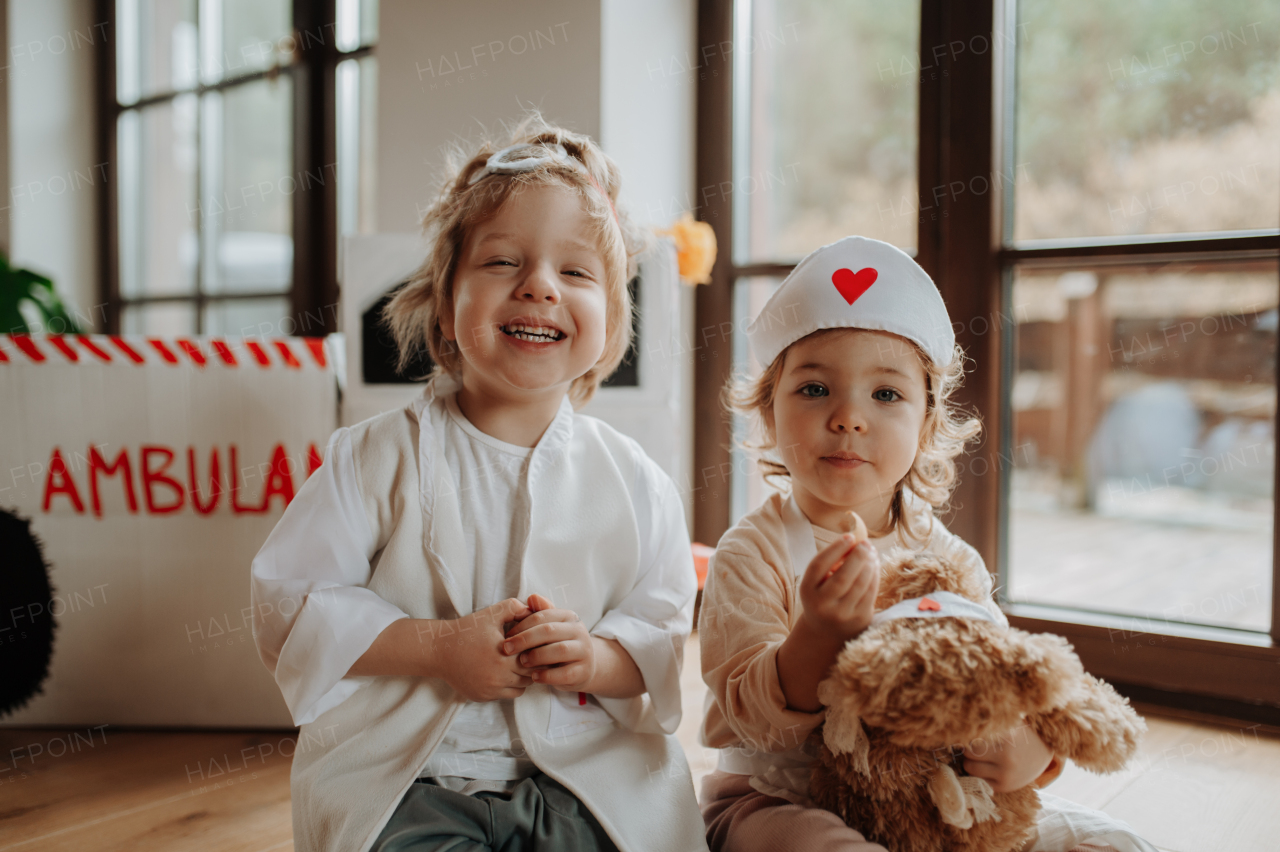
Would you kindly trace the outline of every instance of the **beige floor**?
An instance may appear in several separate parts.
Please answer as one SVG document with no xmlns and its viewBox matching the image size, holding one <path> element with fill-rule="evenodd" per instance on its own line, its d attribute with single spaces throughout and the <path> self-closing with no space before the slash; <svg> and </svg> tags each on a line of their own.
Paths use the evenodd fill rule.
<svg viewBox="0 0 1280 852">
<path fill-rule="evenodd" d="M 64 731 L 0 728 L 0 852 L 85 852 L 283 852 L 292 848 L 289 785 L 292 738 L 284 733 L 188 733 L 116 732 L 109 727 L 77 738 Z M 1151 731 L 1131 771 L 1100 778 L 1070 767 L 1052 787 L 1052 792 L 1121 817 L 1167 852 L 1275 852 L 1280 842 L 1280 737 L 1250 730 L 1147 716 Z M 699 674 L 697 637 L 687 649 L 684 679 L 685 716 L 679 732 L 697 780 L 713 768 L 713 755 L 695 744 L 704 693 Z"/>
</svg>

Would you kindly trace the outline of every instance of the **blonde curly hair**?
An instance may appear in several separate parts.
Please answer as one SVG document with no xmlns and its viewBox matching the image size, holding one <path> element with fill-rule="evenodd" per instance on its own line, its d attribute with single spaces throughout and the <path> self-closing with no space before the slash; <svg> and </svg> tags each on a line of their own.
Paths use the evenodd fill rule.
<svg viewBox="0 0 1280 852">
<path fill-rule="evenodd" d="M 961 410 L 952 397 L 963 381 L 965 356 L 960 346 L 955 345 L 950 361 L 942 366 L 935 364 L 916 343 L 906 341 L 912 347 L 924 368 L 926 379 L 926 411 L 916 456 L 911 468 L 897 484 L 890 505 L 890 532 L 897 532 L 903 544 L 910 538 L 920 542 L 928 538 L 933 521 L 930 514 L 930 529 L 916 530 L 903 510 L 904 490 L 908 489 L 931 506 L 935 513 L 946 511 L 951 493 L 958 482 L 956 459 L 981 432 L 981 422 L 976 418 Z M 723 393 L 723 402 L 729 410 L 748 416 L 759 431 L 762 440 L 754 443 L 744 442 L 743 448 L 755 457 L 766 479 L 780 478 L 789 479 L 790 473 L 782 463 L 767 455 L 776 448 L 776 434 L 773 414 L 774 400 L 789 347 L 755 378 L 732 376 Z M 822 329 L 801 340 L 832 333 L 845 332 L 849 329 Z"/>
<path fill-rule="evenodd" d="M 382 319 L 398 345 L 398 370 L 405 371 L 425 349 L 436 366 L 433 374 L 460 375 L 463 360 L 457 344 L 445 337 L 439 320 L 443 313 L 453 311 L 454 275 L 463 242 L 469 229 L 494 217 L 510 197 L 528 187 L 557 186 L 568 188 L 579 197 L 605 264 L 606 322 L 604 349 L 597 363 L 570 385 L 569 398 L 576 409 L 586 404 L 600 385 L 619 366 L 631 340 L 633 307 L 626 283 L 635 275 L 636 257 L 647 246 L 647 234 L 633 226 L 617 204 L 621 176 L 617 165 L 588 137 L 549 124 L 534 112 L 513 128 L 503 144 L 487 140 L 468 157 L 455 150 L 447 177 L 421 224 L 431 247 L 426 259 L 383 309 Z M 491 174 L 471 185 L 470 178 L 484 167 L 491 155 L 508 145 L 562 145 L 567 153 L 587 170 L 585 174 L 570 165 L 551 161 L 533 170 L 515 174 Z"/>
</svg>

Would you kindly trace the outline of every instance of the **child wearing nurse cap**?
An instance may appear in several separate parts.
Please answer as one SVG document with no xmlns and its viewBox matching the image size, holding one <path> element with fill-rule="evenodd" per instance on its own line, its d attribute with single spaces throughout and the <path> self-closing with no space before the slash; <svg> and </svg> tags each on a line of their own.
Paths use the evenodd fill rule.
<svg viewBox="0 0 1280 852">
<path fill-rule="evenodd" d="M 729 407 L 754 418 L 760 439 L 753 447 L 767 476 L 784 486 L 722 536 L 710 563 L 699 624 L 703 677 L 710 691 L 701 732 L 703 744 L 719 750 L 718 769 L 703 780 L 701 806 L 712 851 L 882 850 L 834 814 L 814 807 L 807 794 L 812 756 L 803 744 L 824 717 L 816 689 L 845 644 L 870 625 L 878 589 L 880 552 L 895 546 L 931 553 L 967 568 L 989 591 L 992 583 L 981 556 L 936 519 L 957 482 L 955 459 L 980 431 L 979 421 L 960 412 L 951 398 L 963 375 L 963 361 L 945 305 L 931 279 L 906 253 L 886 243 L 853 235 L 817 250 L 797 264 L 747 329 L 749 343 L 764 372 L 752 380 L 735 379 L 725 391 Z M 1001 792 L 1052 782 L 1064 764 L 1028 729 L 1008 735 L 997 745 L 976 744 L 966 750 L 965 770 Z M 1105 824 L 1107 816 L 1063 802 L 1056 816 L 1043 811 L 1039 839 L 1026 848 L 1065 851 L 1096 836 L 1080 826 Z M 1008 620 L 989 597 L 981 615 L 1003 625 Z M 1094 820 L 1061 820 L 1062 810 Z"/>
</svg>

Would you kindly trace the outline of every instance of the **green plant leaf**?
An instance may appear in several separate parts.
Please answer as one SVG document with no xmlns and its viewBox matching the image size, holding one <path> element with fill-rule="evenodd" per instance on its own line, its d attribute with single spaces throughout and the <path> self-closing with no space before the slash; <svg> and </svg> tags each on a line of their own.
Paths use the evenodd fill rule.
<svg viewBox="0 0 1280 852">
<path fill-rule="evenodd" d="M 7 257 L 0 253 L 0 332 L 13 333 L 31 333 L 32 331 L 20 309 L 20 305 L 25 302 L 33 306 L 40 315 L 43 325 L 42 331 L 75 334 L 84 333 L 79 325 L 67 310 L 57 292 L 51 279 L 26 269 L 14 269 L 9 265 Z"/>
</svg>

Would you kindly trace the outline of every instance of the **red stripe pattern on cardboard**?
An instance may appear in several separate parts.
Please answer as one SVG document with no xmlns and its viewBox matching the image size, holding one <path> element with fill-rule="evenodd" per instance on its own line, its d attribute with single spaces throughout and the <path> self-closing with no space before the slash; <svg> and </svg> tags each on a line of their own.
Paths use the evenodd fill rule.
<svg viewBox="0 0 1280 852">
<path fill-rule="evenodd" d="M 330 367 L 323 338 L 265 338 L 253 339 L 210 337 L 206 338 L 184 337 L 173 338 L 124 335 L 86 335 L 0 334 L 0 364 L 67 364 L 128 366 L 155 363 L 182 366 L 236 368 L 247 358 L 264 369 L 313 369 L 326 370 Z"/>
</svg>

